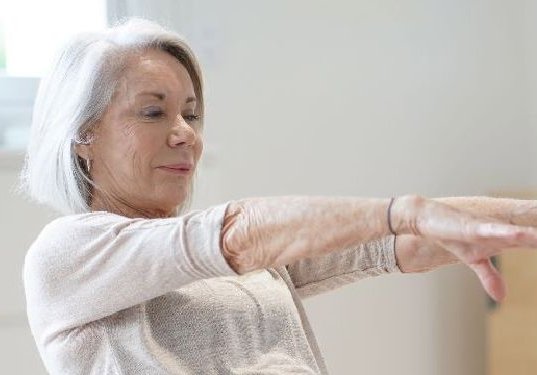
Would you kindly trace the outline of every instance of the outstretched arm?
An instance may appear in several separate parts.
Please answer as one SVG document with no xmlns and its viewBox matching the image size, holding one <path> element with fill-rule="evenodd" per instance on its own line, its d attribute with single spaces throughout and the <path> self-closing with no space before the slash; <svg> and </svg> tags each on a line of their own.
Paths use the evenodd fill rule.
<svg viewBox="0 0 537 375">
<path fill-rule="evenodd" d="M 233 203 L 226 212 L 222 234 L 222 252 L 229 265 L 239 274 L 262 268 L 283 266 L 304 258 L 315 257 L 358 245 L 390 234 L 386 216 L 389 200 L 346 197 L 326 197 L 288 196 L 280 197 L 246 199 Z M 446 249 L 475 271 L 487 292 L 496 300 L 502 300 L 506 293 L 501 276 L 490 261 L 490 257 L 499 254 L 507 248 L 523 246 L 537 248 L 537 230 L 531 227 L 507 224 L 491 216 L 508 208 L 501 205 L 488 205 L 489 211 L 469 213 L 443 202 L 412 195 L 397 197 L 392 207 L 392 226 L 397 235 L 411 234 L 422 237 Z M 511 221 L 518 220 L 520 214 L 509 211 L 505 214 Z M 404 264 L 404 252 L 399 259 Z M 483 207 L 479 205 L 466 205 L 470 207 Z"/>
</svg>

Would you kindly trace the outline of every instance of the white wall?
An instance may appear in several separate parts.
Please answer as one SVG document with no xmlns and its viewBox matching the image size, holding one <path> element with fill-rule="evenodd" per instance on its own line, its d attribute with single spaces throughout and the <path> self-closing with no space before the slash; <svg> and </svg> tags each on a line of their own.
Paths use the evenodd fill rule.
<svg viewBox="0 0 537 375">
<path fill-rule="evenodd" d="M 524 59 L 526 74 L 526 82 L 527 94 L 526 101 L 528 109 L 528 122 L 532 132 L 530 137 L 530 148 L 532 152 L 532 160 L 537 160 L 537 147 L 535 147 L 535 140 L 537 140 L 537 21 L 537 2 L 533 0 L 524 0 L 524 19 L 523 26 L 524 24 L 525 59 Z M 537 186 L 537 167 L 532 168 L 532 183 Z"/>
<path fill-rule="evenodd" d="M 470 195 L 485 194 L 498 190 L 519 190 L 536 184 L 534 140 L 536 79 L 535 28 L 527 11 L 536 9 L 529 0 L 381 1 L 251 1 L 163 0 L 149 2 L 131 0 L 110 2 L 112 9 L 147 16 L 171 24 L 190 38 L 205 67 L 207 94 L 206 142 L 214 154 L 206 165 L 195 206 L 204 206 L 230 199 L 249 196 L 295 194 L 350 195 L 385 197 L 413 192 L 429 196 Z M 305 301 L 306 307 L 332 374 L 472 375 L 485 374 L 485 295 L 473 274 L 462 266 L 452 266 L 424 275 L 391 275 L 366 280 Z M 1 207 L 10 206 L 2 216 L 3 235 L 7 236 L 10 268 L 16 263 L 34 235 L 47 220 L 45 213 L 4 194 Z M 22 306 L 19 295 L 4 285 L 19 275 L 13 270 L 0 285 L 18 309 Z M 7 174 L 0 186 L 6 192 L 12 177 Z"/>
<path fill-rule="evenodd" d="M 11 190 L 20 164 L 18 160 L 3 156 L 0 166 L 0 223 L 2 243 L 2 253 L 0 265 L 0 297 L 2 301 L 0 307 L 0 372 L 8 374 L 45 374 L 26 319 L 24 290 L 22 283 L 22 265 L 26 250 L 45 223 L 51 220 L 53 216 L 48 210 L 30 204 L 11 194 Z"/>
</svg>

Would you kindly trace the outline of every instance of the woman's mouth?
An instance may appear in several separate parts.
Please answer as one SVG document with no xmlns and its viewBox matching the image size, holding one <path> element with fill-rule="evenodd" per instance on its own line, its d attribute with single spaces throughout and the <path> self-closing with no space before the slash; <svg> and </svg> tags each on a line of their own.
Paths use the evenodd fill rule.
<svg viewBox="0 0 537 375">
<path fill-rule="evenodd" d="M 193 169 L 191 164 L 176 164 L 172 165 L 168 165 L 159 167 L 157 168 L 167 172 L 176 174 L 181 175 L 187 175 L 191 174 L 192 169 Z"/>
</svg>

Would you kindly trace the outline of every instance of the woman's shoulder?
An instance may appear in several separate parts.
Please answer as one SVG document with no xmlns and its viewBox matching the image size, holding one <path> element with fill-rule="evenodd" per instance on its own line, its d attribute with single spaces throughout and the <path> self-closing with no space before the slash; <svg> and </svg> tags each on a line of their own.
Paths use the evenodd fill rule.
<svg viewBox="0 0 537 375">
<path fill-rule="evenodd" d="M 80 229 L 86 225 L 94 225 L 103 221 L 110 221 L 110 213 L 104 212 L 96 212 L 76 214 L 66 215 L 60 216 L 52 220 L 43 226 L 37 237 L 37 239 L 45 237 L 53 237 L 57 235 L 65 235 L 72 228 Z"/>
<path fill-rule="evenodd" d="M 46 248 L 47 254 L 51 254 L 53 248 L 66 248 L 70 245 L 76 245 L 80 241 L 85 240 L 98 232 L 102 232 L 104 228 L 108 228 L 119 221 L 128 219 L 121 216 L 104 211 L 98 211 L 94 212 L 68 215 L 61 216 L 54 219 L 45 225 L 38 234 L 28 249 L 28 253 L 37 253 Z"/>
<path fill-rule="evenodd" d="M 106 211 L 92 211 L 92 212 L 60 216 L 47 223 L 43 228 L 40 234 L 52 232 L 56 232 L 65 233 L 66 229 L 73 228 L 81 229 L 86 226 L 87 228 L 127 221 L 132 221 L 130 218 Z"/>
</svg>

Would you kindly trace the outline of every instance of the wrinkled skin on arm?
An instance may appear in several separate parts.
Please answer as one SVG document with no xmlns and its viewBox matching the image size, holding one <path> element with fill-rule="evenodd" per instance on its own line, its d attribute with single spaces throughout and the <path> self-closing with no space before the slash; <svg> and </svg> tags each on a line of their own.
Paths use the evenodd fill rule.
<svg viewBox="0 0 537 375">
<path fill-rule="evenodd" d="M 222 246 L 224 255 L 232 267 L 240 273 L 244 273 L 260 268 L 282 266 L 302 258 L 318 256 L 377 238 L 387 234 L 386 211 L 389 199 L 364 199 L 349 197 L 326 197 L 284 196 L 282 197 L 252 198 L 230 203 L 225 217 L 222 236 Z"/>
<path fill-rule="evenodd" d="M 348 197 L 323 197 L 287 196 L 283 197 L 253 198 L 230 203 L 224 222 L 222 234 L 222 247 L 224 255 L 230 265 L 240 274 L 257 269 L 285 265 L 299 259 L 318 256 L 360 244 L 390 234 L 386 216 L 389 200 Z M 416 272 L 459 261 L 466 264 L 475 271 L 489 295 L 496 300 L 501 300 L 505 295 L 503 280 L 490 261 L 490 257 L 498 254 L 507 248 L 522 247 L 537 248 L 537 230 L 527 225 L 533 222 L 534 209 L 521 203 L 502 201 L 491 198 L 481 201 L 470 198 L 446 198 L 442 201 L 409 195 L 397 198 L 393 204 L 391 220 L 399 241 L 398 259 L 401 268 L 409 272 Z"/>
</svg>

